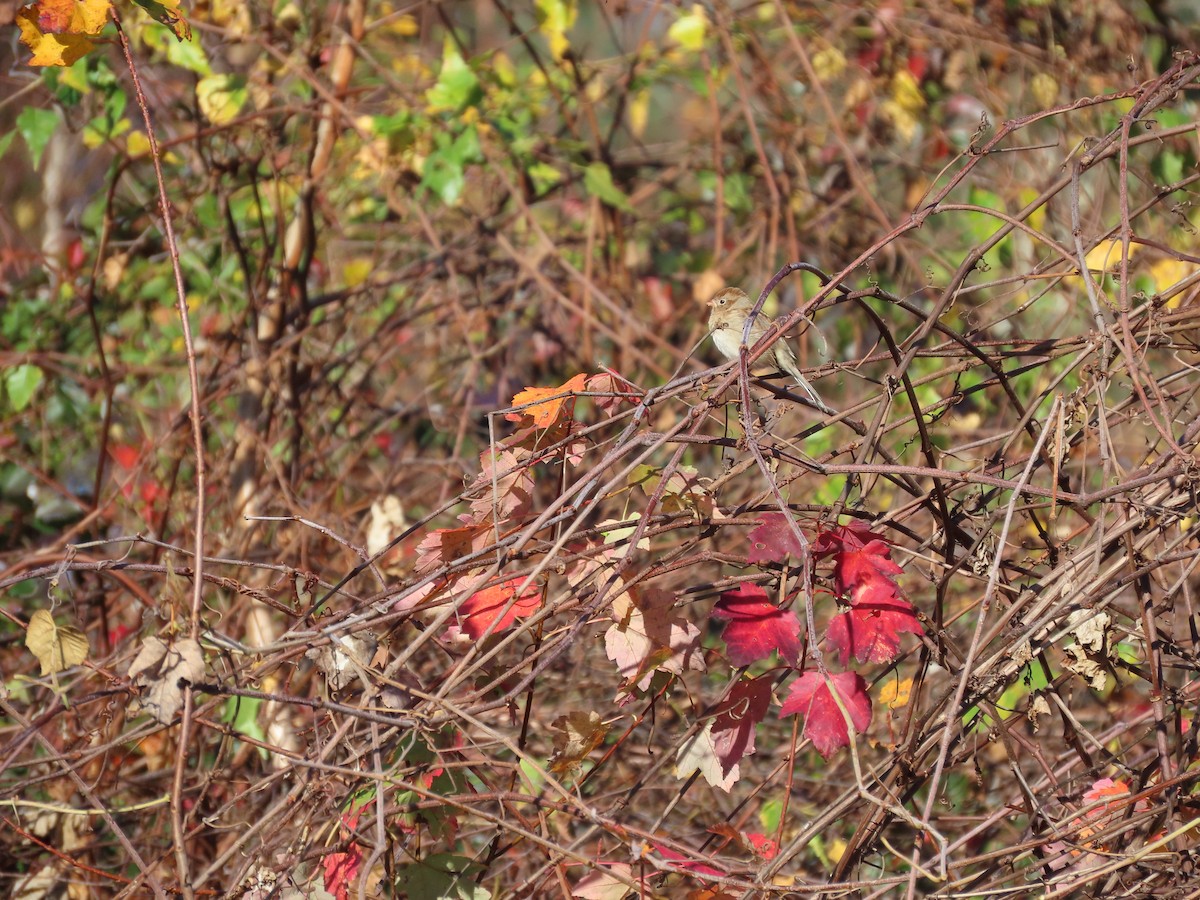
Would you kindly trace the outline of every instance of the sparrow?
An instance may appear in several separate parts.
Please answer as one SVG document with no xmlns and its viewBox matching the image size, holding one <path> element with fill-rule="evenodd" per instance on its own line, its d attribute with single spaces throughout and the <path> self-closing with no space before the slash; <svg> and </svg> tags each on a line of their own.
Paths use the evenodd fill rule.
<svg viewBox="0 0 1200 900">
<path fill-rule="evenodd" d="M 717 350 L 728 360 L 738 360 L 745 321 L 756 303 L 742 290 L 734 287 L 725 287 L 716 293 L 708 303 L 711 310 L 708 326 Z M 829 414 L 835 413 L 823 401 L 799 369 L 796 356 L 791 346 L 782 338 L 777 340 L 762 358 L 768 364 L 773 363 L 778 370 L 791 376 L 816 407 Z M 760 311 L 753 321 L 750 331 L 747 346 L 755 345 L 771 327 L 775 321 Z"/>
</svg>

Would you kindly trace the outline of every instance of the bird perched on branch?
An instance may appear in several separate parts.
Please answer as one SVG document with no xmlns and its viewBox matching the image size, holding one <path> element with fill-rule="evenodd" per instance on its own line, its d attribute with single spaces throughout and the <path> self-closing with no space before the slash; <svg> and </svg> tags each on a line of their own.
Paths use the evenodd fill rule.
<svg viewBox="0 0 1200 900">
<path fill-rule="evenodd" d="M 727 360 L 738 360 L 746 318 L 756 304 L 743 290 L 727 286 L 716 293 L 708 304 L 711 309 L 708 325 L 716 348 Z M 816 407 L 831 415 L 834 411 L 826 405 L 799 369 L 796 356 L 791 346 L 782 337 L 775 342 L 762 359 L 792 377 Z M 771 327 L 774 320 L 760 311 L 753 321 L 750 331 L 747 346 L 755 345 Z"/>
</svg>

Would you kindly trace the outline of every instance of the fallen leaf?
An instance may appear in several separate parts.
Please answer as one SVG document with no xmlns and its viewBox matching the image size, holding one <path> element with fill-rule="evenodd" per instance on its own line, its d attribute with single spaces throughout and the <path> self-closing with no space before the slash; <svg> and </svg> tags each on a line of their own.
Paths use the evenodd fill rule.
<svg viewBox="0 0 1200 900">
<path fill-rule="evenodd" d="M 41 666 L 41 675 L 52 675 L 83 662 L 87 657 L 89 648 L 87 639 L 83 632 L 70 625 L 57 625 L 49 611 L 39 609 L 32 614 L 26 634 L 25 645 L 37 658 Z"/>
</svg>

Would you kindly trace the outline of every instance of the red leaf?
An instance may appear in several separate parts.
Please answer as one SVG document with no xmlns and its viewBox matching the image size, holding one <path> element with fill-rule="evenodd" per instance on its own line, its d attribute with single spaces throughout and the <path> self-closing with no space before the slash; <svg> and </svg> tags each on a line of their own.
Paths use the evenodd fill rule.
<svg viewBox="0 0 1200 900">
<path fill-rule="evenodd" d="M 804 555 L 804 550 L 792 530 L 790 517 L 780 513 L 765 513 L 760 520 L 761 524 L 749 533 L 751 548 L 748 559 L 751 563 L 772 562 L 781 562 L 789 555 L 801 560 Z"/>
<path fill-rule="evenodd" d="M 818 558 L 835 556 L 835 580 L 838 593 L 848 595 L 854 587 L 863 582 L 882 577 L 888 579 L 904 570 L 890 558 L 890 546 L 883 536 L 870 531 L 866 525 L 856 522 L 846 526 L 840 526 L 819 535 L 814 549 Z"/>
<path fill-rule="evenodd" d="M 140 454 L 140 450 L 132 445 L 120 444 L 115 444 L 110 446 L 109 451 L 113 458 L 119 466 L 126 470 L 134 468 L 138 461 Z"/>
<path fill-rule="evenodd" d="M 849 744 L 849 735 L 846 721 L 826 681 L 819 673 L 811 671 L 805 673 L 793 683 L 780 711 L 781 716 L 800 714 L 805 716 L 804 736 L 809 738 L 824 758 L 828 758 L 836 749 Z M 869 727 L 871 719 L 871 703 L 864 679 L 856 671 L 829 675 L 830 681 L 842 702 L 856 731 L 863 732 Z"/>
<path fill-rule="evenodd" d="M 773 677 L 765 675 L 757 678 L 739 681 L 716 711 L 712 731 L 715 749 L 725 775 L 744 757 L 755 753 L 755 726 L 764 719 L 770 704 Z"/>
<path fill-rule="evenodd" d="M 782 658 L 793 663 L 798 662 L 801 648 L 799 619 L 794 612 L 776 607 L 769 602 L 766 592 L 756 585 L 742 583 L 737 591 L 723 592 L 712 610 L 712 617 L 728 622 L 723 634 L 729 660 L 735 666 L 744 666 L 767 657 L 777 650 Z"/>
<path fill-rule="evenodd" d="M 325 890 L 330 893 L 338 900 L 348 900 L 348 891 L 356 877 L 362 861 L 362 852 L 357 843 L 352 841 L 345 852 L 328 853 L 323 860 Z M 348 837 L 356 826 L 364 804 L 358 808 L 344 814 L 341 818 L 342 826 L 340 830 L 343 838 Z"/>
<path fill-rule="evenodd" d="M 477 592 L 463 602 L 459 609 L 459 628 L 474 640 L 478 640 L 486 633 L 497 634 L 511 626 L 518 618 L 530 616 L 539 608 L 541 600 L 541 589 L 533 583 L 509 606 L 517 589 L 526 579 L 518 577 Z"/>
<path fill-rule="evenodd" d="M 679 853 L 652 841 L 651 846 L 667 861 L 672 864 L 675 868 L 708 875 L 719 876 L 724 876 L 728 873 L 705 864 L 692 860 Z"/>
<path fill-rule="evenodd" d="M 893 582 L 877 580 L 857 587 L 848 610 L 835 617 L 829 626 L 826 636 L 829 642 L 840 654 L 840 662 L 844 667 L 852 654 L 858 662 L 889 663 L 899 655 L 901 633 L 921 633 L 922 629 L 911 603 L 896 595 Z"/>
<path fill-rule="evenodd" d="M 746 832 L 744 836 L 751 846 L 756 855 L 765 860 L 772 860 L 778 851 L 778 846 L 777 842 L 760 833 L 752 833 Z"/>
<path fill-rule="evenodd" d="M 346 852 L 337 852 L 326 855 L 323 860 L 325 890 L 331 894 L 338 900 L 348 900 L 348 891 L 356 878 L 362 859 L 362 853 L 356 842 L 352 842 Z"/>
</svg>

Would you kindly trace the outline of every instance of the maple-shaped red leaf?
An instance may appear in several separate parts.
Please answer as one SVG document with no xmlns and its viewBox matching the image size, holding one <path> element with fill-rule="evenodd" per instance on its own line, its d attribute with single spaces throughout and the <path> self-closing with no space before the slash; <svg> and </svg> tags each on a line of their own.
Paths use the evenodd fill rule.
<svg viewBox="0 0 1200 900">
<path fill-rule="evenodd" d="M 712 728 L 712 734 L 715 750 L 725 775 L 744 757 L 755 753 L 755 731 L 757 724 L 763 720 L 770 705 L 773 676 L 764 675 L 757 678 L 740 680 L 717 709 Z"/>
<path fill-rule="evenodd" d="M 791 526 L 791 518 L 781 513 L 775 512 L 762 515 L 759 526 L 751 531 L 748 536 L 751 544 L 748 560 L 752 563 L 773 562 L 781 562 L 789 555 L 798 560 L 803 559 L 804 549 L 796 537 Z"/>
<path fill-rule="evenodd" d="M 362 860 L 362 851 L 356 842 L 351 841 L 346 851 L 327 854 L 323 860 L 325 890 L 339 900 L 348 900 L 348 893 L 358 873 Z M 356 826 L 364 804 L 357 809 L 342 815 L 341 833 L 343 838 L 348 837 Z"/>
<path fill-rule="evenodd" d="M 869 727 L 871 719 L 871 704 L 865 681 L 857 672 L 849 672 L 830 675 L 828 685 L 820 672 L 808 671 L 794 682 L 780 710 L 780 716 L 802 714 L 805 720 L 803 732 L 826 760 L 838 747 L 849 745 L 849 734 L 846 721 L 830 689 L 831 684 L 845 708 L 856 731 L 863 732 Z"/>
<path fill-rule="evenodd" d="M 517 577 L 474 593 L 461 604 L 458 611 L 459 624 L 451 627 L 459 629 L 473 640 L 478 640 L 486 633 L 497 634 L 511 626 L 517 619 L 530 616 L 539 608 L 541 601 L 541 589 L 535 584 L 529 585 L 522 594 L 514 599 L 514 595 L 525 579 Z"/>
<path fill-rule="evenodd" d="M 722 636 L 727 646 L 727 656 L 734 666 L 744 666 L 765 658 L 775 651 L 779 651 L 780 657 L 794 664 L 798 662 L 801 649 L 799 620 L 795 612 L 778 608 L 769 602 L 768 596 L 762 588 L 749 583 L 742 583 L 736 591 L 722 592 L 712 611 L 712 616 L 728 623 Z"/>
<path fill-rule="evenodd" d="M 835 559 L 835 585 L 839 594 L 848 595 L 857 584 L 881 577 L 889 580 L 895 575 L 902 573 L 903 569 L 890 558 L 891 547 L 884 537 L 871 531 L 865 524 L 855 522 L 849 525 L 836 527 L 819 535 L 814 550 L 819 559 L 832 555 Z"/>
<path fill-rule="evenodd" d="M 323 860 L 325 890 L 339 900 L 348 900 L 349 890 L 357 875 L 362 859 L 362 852 L 356 842 L 351 842 L 346 852 L 335 852 L 326 855 Z"/>
<path fill-rule="evenodd" d="M 829 625 L 826 636 L 829 644 L 839 652 L 841 665 L 845 666 L 851 654 L 858 662 L 889 663 L 899 655 L 901 633 L 921 634 L 922 629 L 911 603 L 897 595 L 894 584 L 889 580 L 877 579 L 855 587 L 849 609 L 836 616 Z"/>
<path fill-rule="evenodd" d="M 555 424 L 564 414 L 569 417 L 572 413 L 576 393 L 586 389 L 586 375 L 579 373 L 561 386 L 548 388 L 528 387 L 512 397 L 512 406 L 524 408 L 506 414 L 506 419 L 513 421 L 520 421 L 525 418 L 530 419 L 537 428 L 547 428 Z"/>
</svg>

